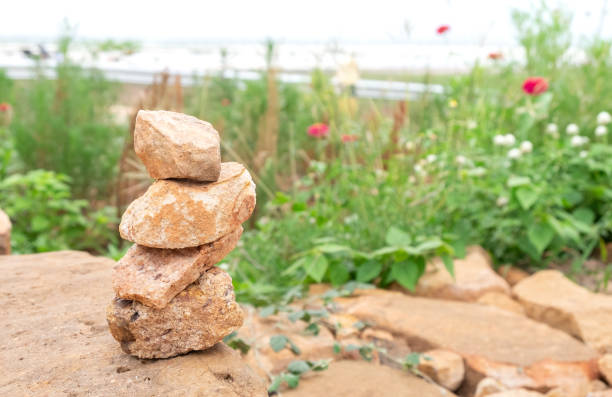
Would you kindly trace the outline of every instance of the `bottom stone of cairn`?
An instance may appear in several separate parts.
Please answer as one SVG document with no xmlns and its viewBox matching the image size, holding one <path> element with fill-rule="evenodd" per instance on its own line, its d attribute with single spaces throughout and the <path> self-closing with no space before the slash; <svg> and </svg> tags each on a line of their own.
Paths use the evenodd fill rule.
<svg viewBox="0 0 612 397">
<path fill-rule="evenodd" d="M 107 319 L 113 337 L 121 343 L 121 348 L 127 353 L 142 358 L 166 358 L 186 353 L 193 350 L 204 350 L 214 345 L 242 325 L 244 317 L 242 310 L 236 302 L 231 276 L 217 267 L 212 267 L 202 274 L 200 278 L 174 297 L 164 308 L 156 309 L 133 300 L 115 298 L 107 308 Z"/>
</svg>

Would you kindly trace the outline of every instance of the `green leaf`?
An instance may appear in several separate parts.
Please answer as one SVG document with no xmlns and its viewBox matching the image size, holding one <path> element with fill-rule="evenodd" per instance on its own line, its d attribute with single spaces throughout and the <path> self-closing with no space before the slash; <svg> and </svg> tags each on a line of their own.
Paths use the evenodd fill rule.
<svg viewBox="0 0 612 397">
<path fill-rule="evenodd" d="M 275 335 L 270 338 L 270 342 L 269 343 L 271 348 L 276 352 L 278 352 L 284 349 L 286 345 L 289 340 L 285 335 Z"/>
<path fill-rule="evenodd" d="M 350 275 L 348 270 L 344 264 L 340 263 L 333 263 L 329 269 L 329 279 L 333 286 L 337 286 L 341 285 L 345 283 L 350 279 Z"/>
<path fill-rule="evenodd" d="M 440 256 L 446 269 L 451 275 L 454 279 L 455 276 L 454 271 L 454 262 L 451 256 L 447 254 L 444 254 Z"/>
<path fill-rule="evenodd" d="M 267 306 L 261 309 L 259 313 L 260 317 L 265 318 L 270 316 L 276 313 L 277 311 L 276 307 L 271 305 L 272 306 Z"/>
<path fill-rule="evenodd" d="M 419 254 L 425 253 L 432 250 L 436 249 L 440 247 L 445 244 L 441 241 L 442 240 L 436 238 L 432 238 L 425 241 L 416 246 L 415 249 Z"/>
<path fill-rule="evenodd" d="M 419 365 L 420 361 L 420 353 L 410 353 L 404 358 L 403 363 L 404 367 L 407 368 L 413 368 Z"/>
<path fill-rule="evenodd" d="M 416 257 L 403 261 L 394 263 L 391 268 L 391 272 L 394 279 L 404 287 L 413 292 L 420 277 L 423 273 L 425 268 L 425 261 L 423 257 Z"/>
<path fill-rule="evenodd" d="M 298 346 L 293 343 L 290 339 L 287 339 L 288 343 L 289 343 L 290 349 L 295 355 L 300 355 L 301 353 L 301 351 Z"/>
<path fill-rule="evenodd" d="M 339 354 L 341 351 L 341 346 L 338 342 L 334 342 L 333 346 L 333 350 L 335 354 Z"/>
<path fill-rule="evenodd" d="M 310 367 L 305 361 L 301 360 L 295 360 L 290 363 L 287 368 L 288 371 L 294 374 L 302 374 L 310 370 Z"/>
<path fill-rule="evenodd" d="M 324 244 L 316 247 L 314 248 L 318 251 L 323 253 L 332 254 L 343 252 L 351 251 L 351 248 L 346 246 L 335 244 Z"/>
<path fill-rule="evenodd" d="M 553 239 L 555 234 L 555 230 L 548 224 L 544 223 L 539 223 L 530 226 L 527 231 L 527 235 L 530 242 L 537 251 L 540 256 Z"/>
<path fill-rule="evenodd" d="M 529 209 L 537 200 L 539 195 L 534 189 L 528 188 L 518 188 L 516 191 L 516 196 L 522 208 L 525 210 Z"/>
<path fill-rule="evenodd" d="M 379 275 L 382 270 L 382 263 L 377 261 L 368 261 L 361 264 L 357 269 L 356 280 L 360 282 L 367 282 L 373 279 Z"/>
<path fill-rule="evenodd" d="M 385 241 L 387 245 L 392 246 L 400 246 L 409 245 L 411 241 L 410 235 L 398 228 L 391 226 L 387 232 Z"/>
<path fill-rule="evenodd" d="M 584 207 L 575 210 L 572 215 L 577 220 L 584 224 L 589 225 L 593 224 L 593 223 L 595 219 L 595 215 L 594 213 L 591 209 Z"/>
<path fill-rule="evenodd" d="M 38 216 L 33 217 L 31 223 L 32 230 L 36 232 L 42 231 L 48 229 L 50 224 L 49 220 L 44 216 L 40 215 L 36 215 Z"/>
<path fill-rule="evenodd" d="M 319 325 L 317 323 L 313 322 L 314 323 L 310 323 L 305 329 L 305 332 L 310 333 L 311 333 L 315 336 L 318 336 L 320 329 Z"/>
<path fill-rule="evenodd" d="M 304 265 L 308 262 L 306 261 L 312 260 L 312 256 L 303 256 L 297 260 L 290 266 L 284 270 L 281 274 L 281 275 L 285 276 L 293 274 L 300 268 L 305 266 Z"/>
<path fill-rule="evenodd" d="M 299 375 L 291 374 L 286 374 L 284 377 L 284 379 L 287 383 L 290 388 L 295 388 L 298 386 L 300 378 Z"/>
<path fill-rule="evenodd" d="M 268 393 L 272 394 L 273 393 L 277 392 L 283 379 L 281 376 L 278 376 L 274 378 L 271 384 L 268 389 Z"/>
<path fill-rule="evenodd" d="M 317 255 L 311 260 L 306 262 L 304 266 L 307 274 L 314 280 L 317 282 L 321 282 L 327 270 L 328 266 L 328 261 L 324 255 Z"/>
<path fill-rule="evenodd" d="M 510 176 L 507 182 L 507 186 L 510 187 L 522 186 L 531 184 L 531 181 L 529 177 L 519 176 Z"/>
</svg>

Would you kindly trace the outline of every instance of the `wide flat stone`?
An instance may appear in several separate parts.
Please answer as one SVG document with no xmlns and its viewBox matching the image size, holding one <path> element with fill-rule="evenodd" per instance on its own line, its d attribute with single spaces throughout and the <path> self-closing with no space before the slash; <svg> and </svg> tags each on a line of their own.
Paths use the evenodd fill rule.
<svg viewBox="0 0 612 397">
<path fill-rule="evenodd" d="M 158 179 L 178 178 L 199 181 L 216 181 L 220 174 L 220 138 L 218 133 L 209 123 L 185 114 L 160 110 L 154 111 L 140 110 L 137 115 L 134 132 L 134 150 L 144 164 L 151 177 Z"/>
<path fill-rule="evenodd" d="M 203 273 L 199 279 L 177 295 L 163 309 L 155 309 L 135 301 L 116 298 L 107 306 L 107 319 L 111 333 L 121 344 L 123 351 L 141 358 L 166 358 L 196 350 L 203 350 L 213 346 L 242 325 L 244 317 L 242 310 L 236 302 L 231 276 L 217 267 L 212 267 Z"/>
<path fill-rule="evenodd" d="M 265 382 L 241 361 L 239 354 L 221 343 L 203 352 L 195 352 L 170 359 L 142 361 L 124 353 L 109 332 L 105 317 L 105 305 L 112 299 L 111 272 L 114 261 L 75 251 L 64 251 L 44 254 L 0 257 L 0 302 L 2 321 L 0 332 L 0 396 L 61 396 L 65 395 L 84 396 L 175 396 L 198 395 L 221 397 L 267 396 Z"/>
<path fill-rule="evenodd" d="M 602 353 L 612 353 L 612 296 L 594 293 L 574 283 L 568 279 L 560 272 L 552 270 L 543 270 L 523 280 L 514 287 L 513 292 L 524 307 L 528 316 L 562 330 L 579 338 L 587 344 Z"/>
<path fill-rule="evenodd" d="M 214 241 L 236 229 L 249 218 L 255 207 L 255 186 L 249 173 L 243 165 L 233 162 L 222 163 L 220 179 L 216 182 L 204 183 L 170 180 L 159 180 L 152 184 L 144 195 L 132 202 L 123 215 L 119 229 L 122 238 L 144 246 L 156 248 L 178 248 L 197 247 Z"/>
<path fill-rule="evenodd" d="M 145 305 L 160 309 L 166 306 L 170 300 L 189 285 L 197 280 L 204 271 L 220 261 L 236 246 L 243 230 L 241 225 L 235 231 L 215 241 L 199 247 L 178 249 L 163 249 L 146 247 L 136 244 L 131 247 L 126 254 L 114 267 L 112 276 L 113 286 L 117 297 L 125 299 L 135 300 Z"/>
<path fill-rule="evenodd" d="M 308 374 L 301 379 L 299 385 L 296 389 L 282 390 L 283 397 L 302 397 L 323 396 L 346 397 L 386 397 L 390 396 L 405 397 L 452 397 L 453 393 L 441 387 L 423 380 L 406 371 L 369 363 L 361 361 L 346 361 L 332 362 L 327 370 Z"/>
<path fill-rule="evenodd" d="M 422 351 L 438 348 L 452 351 L 464 357 L 467 368 L 466 378 L 459 393 L 473 392 L 479 380 L 487 376 L 497 379 L 508 387 L 522 387 L 538 389 L 551 388 L 564 383 L 595 379 L 598 374 L 596 352 L 565 333 L 517 314 L 480 304 L 412 297 L 403 294 L 379 290 L 364 290 L 357 297 L 336 299 L 341 311 L 346 312 L 398 336 L 404 337 L 413 350 Z"/>
<path fill-rule="evenodd" d="M 10 220 L 6 213 L 4 213 L 0 208 L 0 255 L 9 255 L 11 252 L 11 233 L 12 225 Z"/>
</svg>

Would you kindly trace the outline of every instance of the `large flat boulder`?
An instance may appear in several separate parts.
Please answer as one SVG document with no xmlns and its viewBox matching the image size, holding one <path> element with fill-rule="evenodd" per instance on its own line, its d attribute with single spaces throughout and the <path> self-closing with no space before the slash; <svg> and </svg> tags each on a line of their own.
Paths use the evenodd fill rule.
<svg viewBox="0 0 612 397">
<path fill-rule="evenodd" d="M 485 377 L 491 377 L 512 388 L 523 387 L 534 389 L 547 389 L 567 383 L 588 381 L 596 378 L 598 374 L 597 363 L 598 353 L 565 333 L 522 316 L 500 309 L 479 304 L 412 297 L 400 293 L 378 290 L 364 290 L 357 297 L 336 299 L 340 309 L 379 328 L 406 339 L 413 350 L 422 352 L 437 348 L 453 351 L 463 357 L 466 363 L 466 377 L 459 394 L 473 392 L 478 382 Z"/>
<path fill-rule="evenodd" d="M 0 284 L 2 288 L 0 299 L 3 323 L 0 332 L 0 396 L 33 396 L 80 395 L 111 396 L 127 395 L 134 396 L 172 396 L 201 395 L 219 397 L 267 396 L 265 383 L 241 360 L 239 354 L 222 344 L 202 352 L 196 352 L 166 360 L 140 360 L 123 353 L 109 332 L 105 317 L 105 306 L 114 297 L 111 286 L 111 269 L 115 262 L 108 259 L 94 257 L 83 252 L 64 251 L 45 254 L 0 257 Z"/>
<path fill-rule="evenodd" d="M 162 110 L 154 111 L 140 110 L 137 115 L 134 132 L 134 150 L 143 163 L 151 176 L 156 179 L 168 179 L 172 178 L 187 179 L 198 181 L 215 181 L 219 178 L 221 158 L 220 153 L 220 138 L 218 133 L 209 123 L 185 114 Z"/>
<path fill-rule="evenodd" d="M 144 246 L 156 248 L 178 248 L 197 247 L 214 241 L 235 230 L 249 218 L 255 207 L 255 186 L 249 173 L 243 165 L 233 162 L 222 163 L 219 181 L 207 183 L 178 180 L 159 180 L 152 184 L 143 195 L 131 203 L 123 215 L 119 228 L 122 238 Z"/>
<path fill-rule="evenodd" d="M 525 279 L 516 285 L 513 290 L 514 294 L 523 305 L 528 316 L 562 330 L 581 339 L 587 344 L 602 353 L 612 353 L 612 296 L 594 293 L 574 283 L 568 279 L 560 272 L 553 270 L 543 270 Z"/>
<path fill-rule="evenodd" d="M 9 255 L 11 252 L 11 233 L 12 225 L 10 220 L 6 213 L 4 213 L 0 208 L 0 255 Z"/>
<path fill-rule="evenodd" d="M 351 397 L 453 397 L 453 393 L 441 387 L 416 377 L 409 372 L 384 366 L 368 363 L 364 361 L 340 361 L 331 363 L 328 369 L 324 371 L 308 374 L 301 379 L 299 385 L 296 389 L 283 391 L 282 396 L 287 397 L 307 397 L 318 396 Z"/>
</svg>

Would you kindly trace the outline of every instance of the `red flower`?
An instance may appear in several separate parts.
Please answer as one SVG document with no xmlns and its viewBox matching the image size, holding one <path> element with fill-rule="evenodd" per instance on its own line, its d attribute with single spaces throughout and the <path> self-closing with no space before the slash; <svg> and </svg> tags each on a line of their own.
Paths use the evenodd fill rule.
<svg viewBox="0 0 612 397">
<path fill-rule="evenodd" d="M 492 52 L 488 54 L 488 58 L 494 60 L 498 60 L 503 58 L 503 54 L 500 52 Z"/>
<path fill-rule="evenodd" d="M 308 127 L 307 132 L 310 136 L 318 138 L 327 136 L 329 133 L 329 126 L 323 123 L 315 123 Z"/>
<path fill-rule="evenodd" d="M 449 30 L 450 30 L 450 26 L 448 25 L 440 25 L 437 29 L 436 31 L 438 35 L 441 35 L 445 33 Z"/>
<path fill-rule="evenodd" d="M 4 103 L 0 103 L 0 112 L 6 112 L 11 110 L 11 105 L 7 103 L 3 102 Z"/>
<path fill-rule="evenodd" d="M 358 140 L 360 136 L 348 134 L 342 134 L 341 137 L 342 142 L 345 143 L 354 142 Z"/>
<path fill-rule="evenodd" d="M 522 88 L 526 94 L 536 96 L 541 94 L 547 91 L 548 87 L 548 82 L 545 78 L 539 77 L 528 77 L 524 82 Z"/>
</svg>

